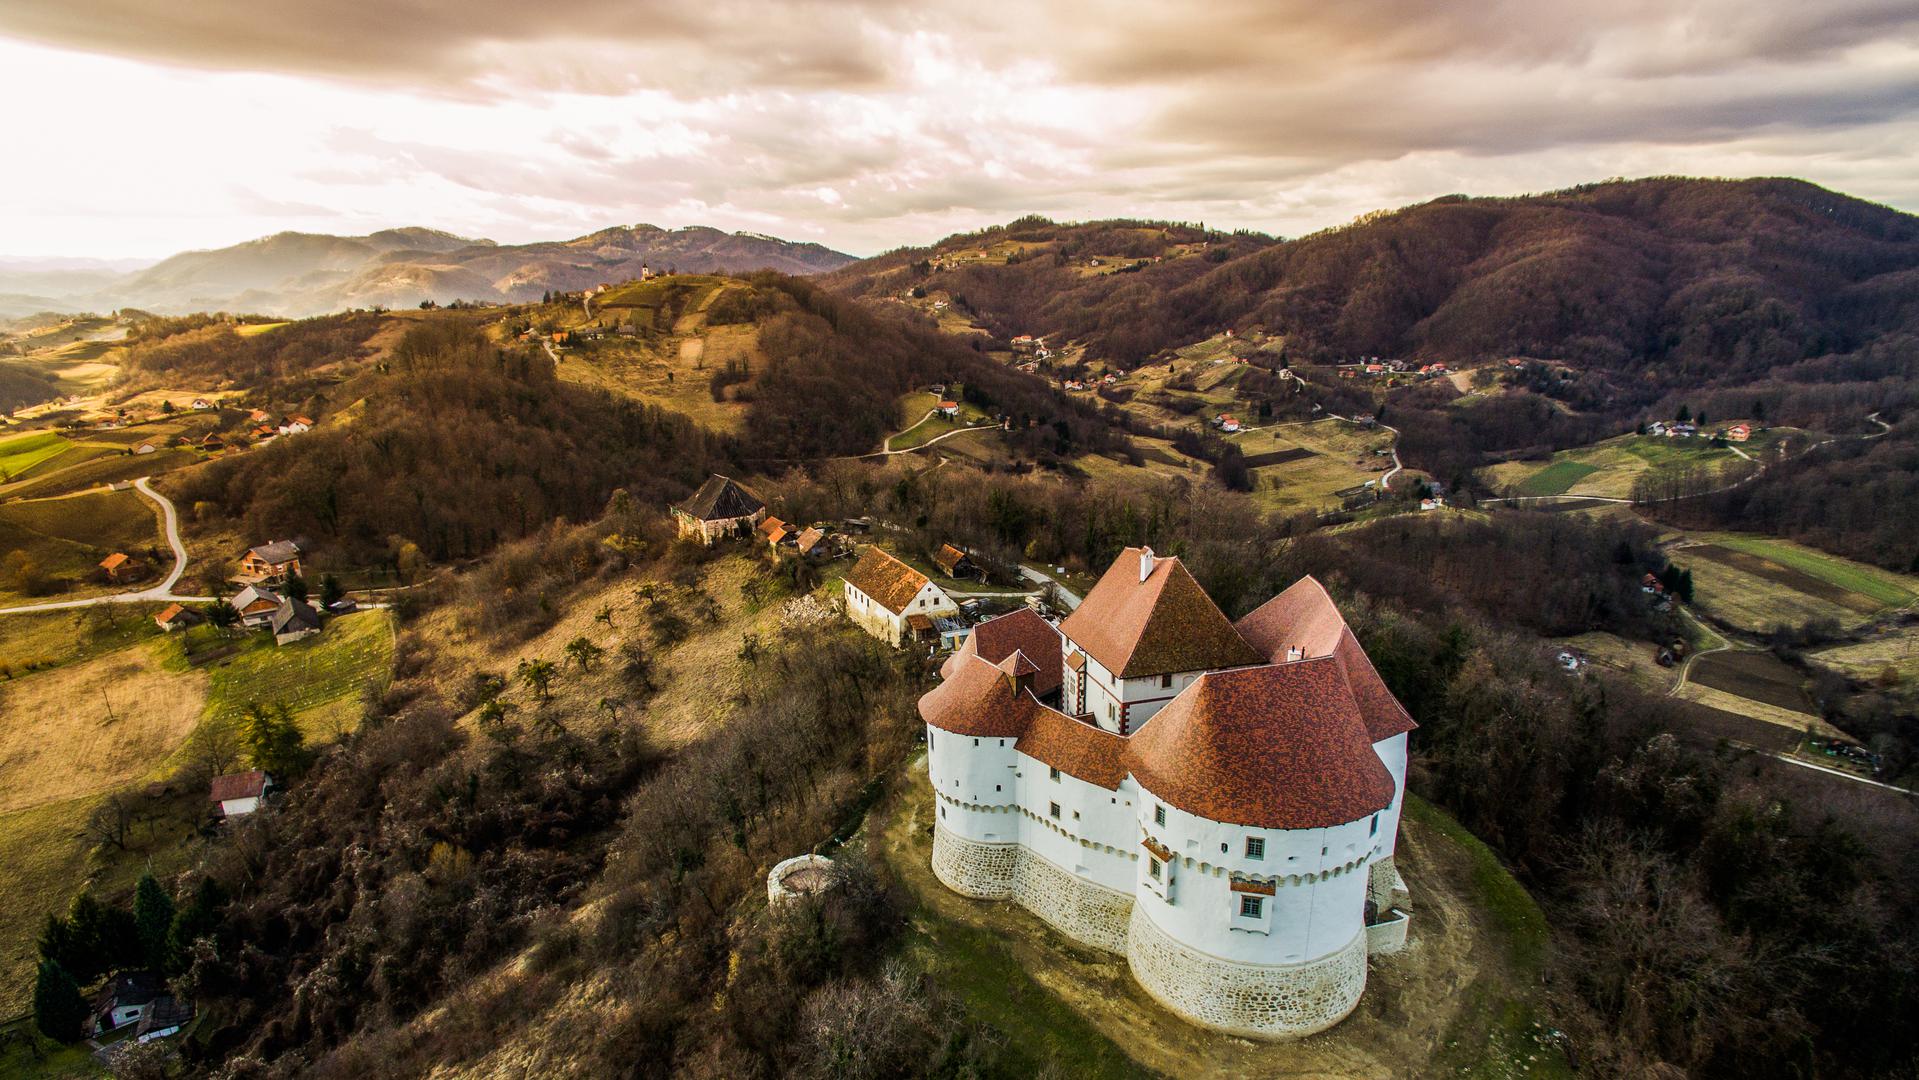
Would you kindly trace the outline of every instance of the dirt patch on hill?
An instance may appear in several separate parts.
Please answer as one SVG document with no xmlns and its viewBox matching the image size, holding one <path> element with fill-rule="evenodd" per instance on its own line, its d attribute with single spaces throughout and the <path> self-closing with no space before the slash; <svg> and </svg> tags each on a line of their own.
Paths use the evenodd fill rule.
<svg viewBox="0 0 1919 1080">
<path fill-rule="evenodd" d="M 1246 465 L 1250 468 L 1272 465 L 1282 464 L 1315 456 L 1315 452 L 1304 447 L 1292 447 L 1292 448 L 1249 456 L 1245 458 Z"/>
<path fill-rule="evenodd" d="M 0 685 L 0 812 L 9 812 L 104 791 L 146 774 L 176 748 L 192 729 L 205 703 L 207 679 L 203 673 L 163 671 L 157 656 L 172 643 L 152 642 Z"/>
<path fill-rule="evenodd" d="M 1794 712 L 1811 713 L 1811 705 L 1802 687 L 1804 680 L 1798 672 L 1770 653 L 1758 652 L 1721 652 L 1698 659 L 1689 675 L 1690 680 L 1724 692 Z"/>
</svg>

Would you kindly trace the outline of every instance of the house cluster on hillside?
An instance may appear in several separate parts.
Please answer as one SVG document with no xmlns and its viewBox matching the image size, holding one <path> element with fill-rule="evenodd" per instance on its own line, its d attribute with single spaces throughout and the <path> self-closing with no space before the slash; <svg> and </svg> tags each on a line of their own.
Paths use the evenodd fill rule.
<svg viewBox="0 0 1919 1080">
<path fill-rule="evenodd" d="M 286 587 L 302 576 L 302 552 L 297 543 L 289 540 L 277 540 L 250 548 L 243 554 L 235 579 L 244 586 L 226 602 L 237 614 L 243 628 L 270 630 L 277 644 L 285 644 L 321 632 L 322 614 L 305 600 L 289 591 Z M 340 601 L 338 610 L 351 610 L 351 601 Z"/>
<path fill-rule="evenodd" d="M 1325 590 L 1307 577 L 1236 623 L 1227 619 L 1179 561 L 1139 547 L 1124 551 L 1072 614 L 1056 625 L 1029 610 L 982 622 L 942 669 L 943 681 L 918 703 L 927 738 L 929 779 L 936 796 L 932 866 L 942 883 L 968 897 L 1013 900 L 1081 944 L 1125 957 L 1138 984 L 1163 1005 L 1194 1024 L 1250 1038 L 1286 1038 L 1324 1030 L 1351 1013 L 1365 989 L 1369 955 L 1398 951 L 1407 940 L 1409 893 L 1394 861 L 1412 719 L 1387 689 Z M 913 582 L 881 580 L 901 598 Z"/>
<path fill-rule="evenodd" d="M 669 508 L 680 537 L 709 546 L 722 540 L 751 538 L 768 545 L 775 554 L 788 554 L 800 557 L 829 557 L 838 551 L 838 540 L 823 522 L 800 526 L 769 515 L 763 499 L 731 478 L 714 473 L 690 498 Z"/>
</svg>

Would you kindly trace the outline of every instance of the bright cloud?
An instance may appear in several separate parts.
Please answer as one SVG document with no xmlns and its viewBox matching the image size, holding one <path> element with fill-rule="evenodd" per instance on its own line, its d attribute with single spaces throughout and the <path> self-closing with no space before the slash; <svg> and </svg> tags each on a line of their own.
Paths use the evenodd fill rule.
<svg viewBox="0 0 1919 1080">
<path fill-rule="evenodd" d="M 575 235 L 616 223 L 697 224 L 774 233 L 864 254 L 1034 212 L 1065 218 L 1156 217 L 1298 234 L 1371 210 L 1454 192 L 1508 195 L 1625 174 L 1796 175 L 1863 197 L 1919 209 L 1919 8 L 1880 0 L 1841 0 L 1812 9 L 1785 0 L 1437 5 L 1402 0 L 1330 5 L 1277 0 L 999 2 L 829 3 L 479 0 L 444 18 L 420 5 L 221 0 L 158 6 L 139 0 L 16 0 L 0 9 L 0 91 L 8 102 L 12 167 L 0 171 L 0 249 L 12 254 L 157 255 L 290 229 L 348 233 L 412 223 L 510 242 Z"/>
</svg>

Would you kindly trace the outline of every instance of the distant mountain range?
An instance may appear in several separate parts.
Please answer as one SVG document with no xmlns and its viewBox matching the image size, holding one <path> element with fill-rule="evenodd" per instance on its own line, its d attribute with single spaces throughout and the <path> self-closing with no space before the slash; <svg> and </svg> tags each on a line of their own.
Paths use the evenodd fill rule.
<svg viewBox="0 0 1919 1080">
<path fill-rule="evenodd" d="M 672 231 L 645 224 L 610 228 L 571 240 L 508 245 L 417 227 L 391 229 L 355 237 L 286 232 L 220 249 L 186 252 L 140 268 L 81 260 L 0 259 L 0 318 L 46 311 L 101 311 L 129 307 L 170 314 L 217 310 L 303 316 L 354 307 L 413 306 L 425 300 L 529 301 L 549 290 L 570 290 L 638 276 L 641 266 L 690 272 L 745 272 L 767 268 L 798 276 L 828 271 L 853 262 L 852 257 L 819 245 L 695 226 Z"/>
</svg>

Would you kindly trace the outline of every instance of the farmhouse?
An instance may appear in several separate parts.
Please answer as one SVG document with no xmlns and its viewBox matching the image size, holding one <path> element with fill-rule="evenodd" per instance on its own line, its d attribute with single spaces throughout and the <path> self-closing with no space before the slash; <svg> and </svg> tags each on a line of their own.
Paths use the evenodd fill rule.
<svg viewBox="0 0 1919 1080">
<path fill-rule="evenodd" d="M 816 550 L 827 550 L 820 547 L 821 542 L 825 537 L 825 533 L 818 526 L 811 526 L 800 533 L 796 541 L 796 547 L 801 555 L 811 555 Z"/>
<path fill-rule="evenodd" d="M 974 577 L 979 571 L 966 552 L 950 544 L 942 544 L 933 557 L 933 562 L 950 578 Z"/>
<path fill-rule="evenodd" d="M 319 632 L 321 628 L 320 618 L 316 611 L 304 601 L 289 597 L 284 598 L 268 619 L 268 625 L 274 635 L 276 644 L 283 645 Z"/>
<path fill-rule="evenodd" d="M 192 400 L 191 408 L 198 411 L 205 411 L 215 408 L 215 403 L 209 399 L 203 397 Z"/>
<path fill-rule="evenodd" d="M 1751 429 L 1749 425 L 1741 423 L 1730 426 L 1725 433 L 1725 438 L 1734 442 L 1744 442 L 1749 440 L 1751 435 Z"/>
<path fill-rule="evenodd" d="M 1326 1029 L 1350 1014 L 1364 990 L 1369 953 L 1396 951 L 1405 941 L 1407 891 L 1393 863 L 1412 721 L 1381 680 L 1323 587 L 1305 577 L 1236 624 L 1228 621 L 1179 561 L 1136 547 L 1123 552 L 1071 617 L 1056 628 L 1028 610 L 984 622 L 942 669 L 943 682 L 919 700 L 937 806 L 931 865 L 945 885 L 969 897 L 1013 900 L 1082 944 L 1125 956 L 1140 986 L 1169 1009 L 1197 1025 L 1250 1038 L 1288 1038 Z"/>
<path fill-rule="evenodd" d="M 796 536 L 797 532 L 792 525 L 776 517 L 768 516 L 758 526 L 756 532 L 772 547 L 776 549 L 783 543 Z"/>
<path fill-rule="evenodd" d="M 941 400 L 937 406 L 937 411 L 940 416 L 947 418 L 957 418 L 959 410 L 958 402 L 951 400 Z"/>
<path fill-rule="evenodd" d="M 895 646 L 934 634 L 933 616 L 957 614 L 958 607 L 940 588 L 916 570 L 877 546 L 868 545 L 844 581 L 847 614 L 865 631 Z"/>
<path fill-rule="evenodd" d="M 117 581 L 121 573 L 127 569 L 131 560 L 125 553 L 115 552 L 100 561 L 99 566 L 111 581 Z"/>
<path fill-rule="evenodd" d="M 274 785 L 272 777 L 262 770 L 256 770 L 217 777 L 211 782 L 210 793 L 211 801 L 217 804 L 223 817 L 237 817 L 254 811 Z"/>
<path fill-rule="evenodd" d="M 302 416 L 295 416 L 288 419 L 277 428 L 278 434 L 285 435 L 301 434 L 311 430 L 314 425 L 312 419 Z"/>
<path fill-rule="evenodd" d="M 257 628 L 269 625 L 280 606 L 282 598 L 275 592 L 261 585 L 248 585 L 227 602 L 239 614 L 242 625 L 249 628 Z"/>
<path fill-rule="evenodd" d="M 728 477 L 714 473 L 688 501 L 670 507 L 681 538 L 691 538 L 709 546 L 718 539 L 743 535 L 766 516 L 766 505 L 759 497 Z"/>
<path fill-rule="evenodd" d="M 291 540 L 277 540 L 266 544 L 250 548 L 241 559 L 238 580 L 254 584 L 276 584 L 285 582 L 289 577 L 302 574 L 301 549 Z"/>
<path fill-rule="evenodd" d="M 190 627 L 202 621 L 202 615 L 177 603 L 172 603 L 154 615 L 154 621 L 164 631 L 170 632 Z"/>
<path fill-rule="evenodd" d="M 102 988 L 94 1002 L 94 1034 L 102 1034 L 140 1021 L 154 1003 L 166 995 L 166 982 L 157 974 L 147 971 L 118 973 Z"/>
</svg>

